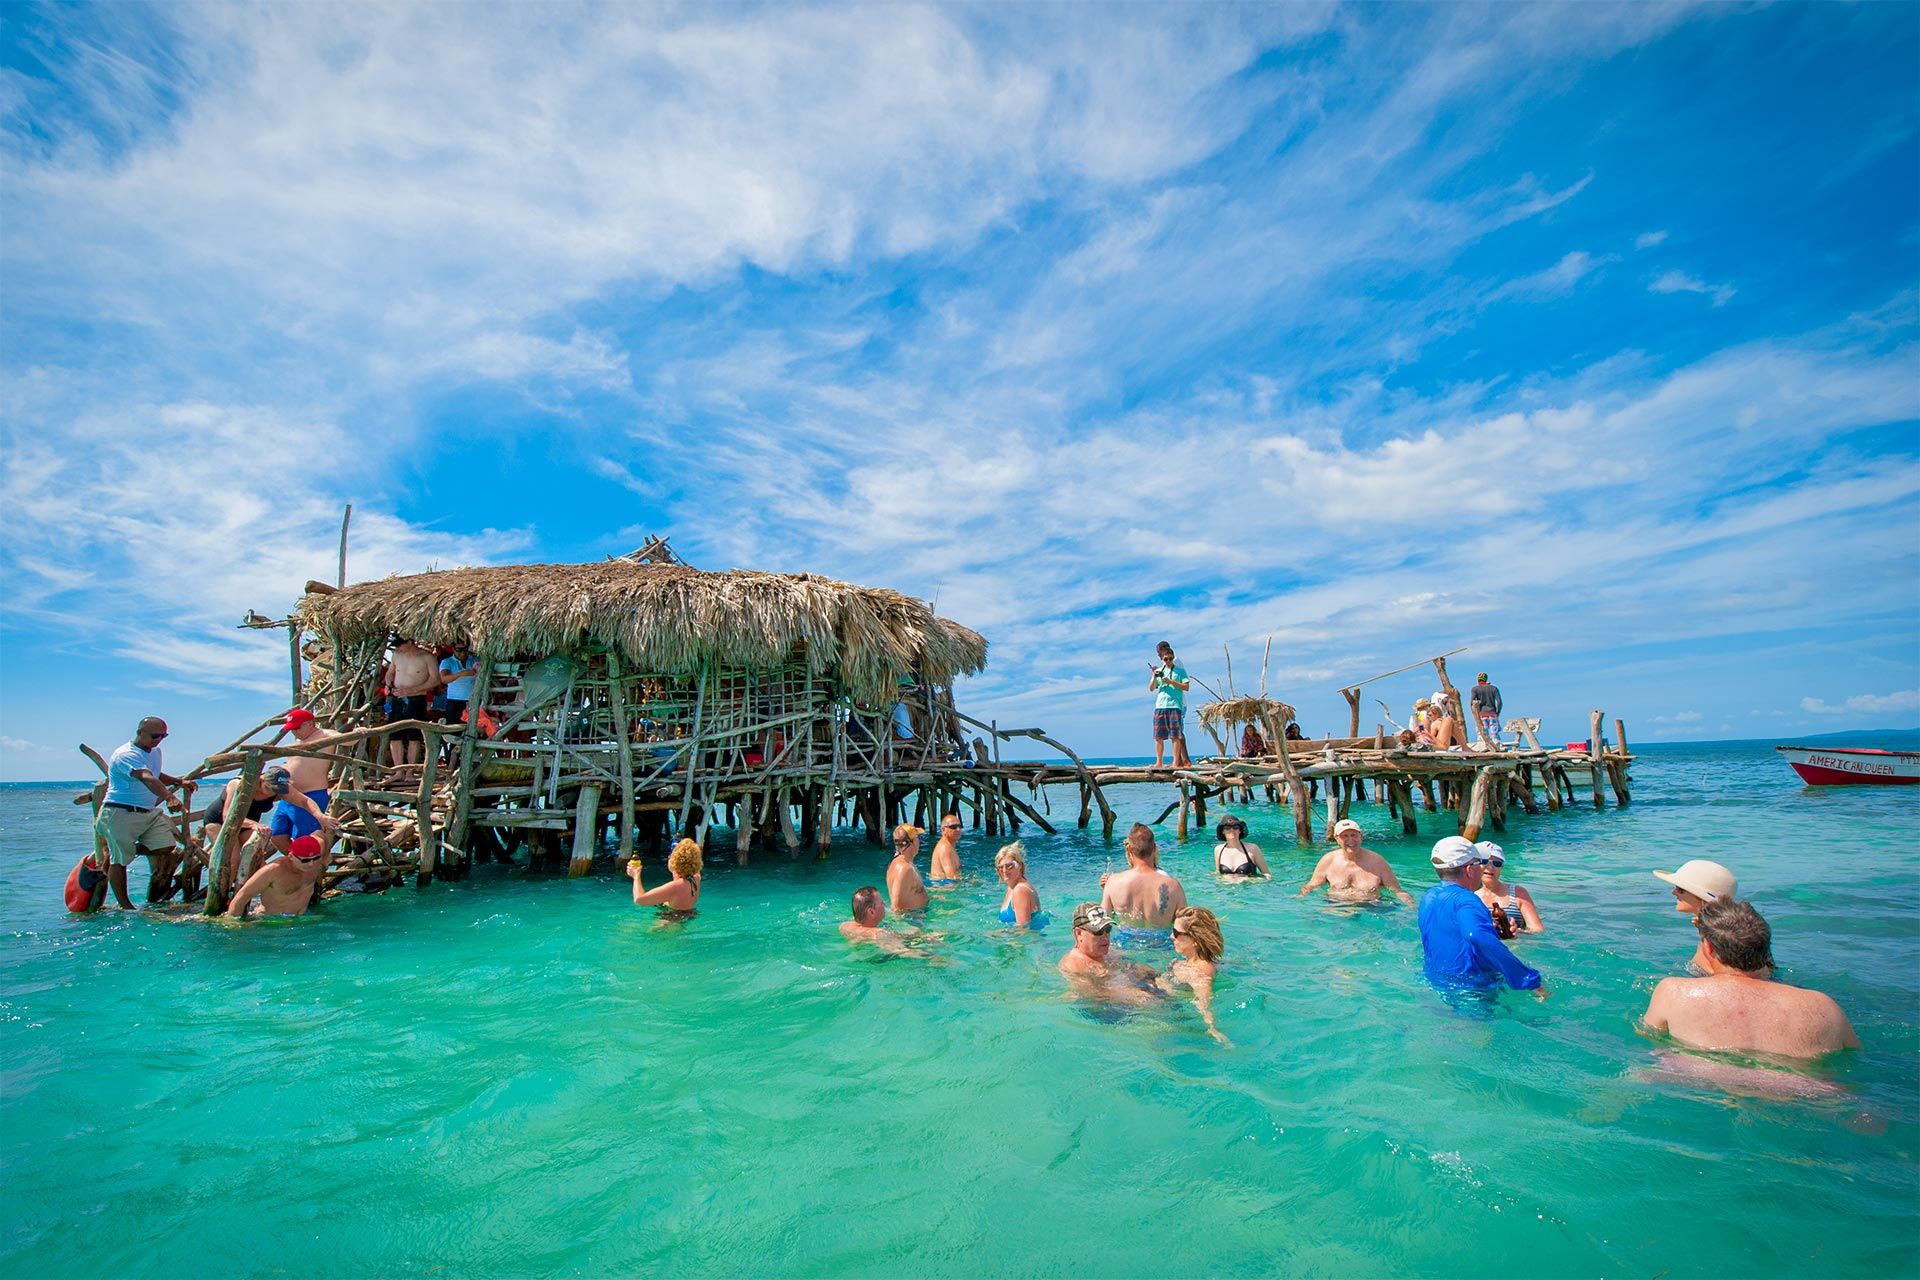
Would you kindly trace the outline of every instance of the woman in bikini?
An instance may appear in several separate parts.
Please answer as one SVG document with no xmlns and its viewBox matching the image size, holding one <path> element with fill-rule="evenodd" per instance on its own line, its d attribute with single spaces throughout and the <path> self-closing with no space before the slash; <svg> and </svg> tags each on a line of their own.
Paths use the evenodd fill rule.
<svg viewBox="0 0 1920 1280">
<path fill-rule="evenodd" d="M 1014 928 L 1036 929 L 1045 928 L 1051 918 L 1041 910 L 1036 891 L 1026 877 L 1025 851 L 1022 842 L 1016 841 L 998 850 L 995 861 L 996 870 L 1007 887 L 1007 894 L 999 913 L 1000 922 Z"/>
<path fill-rule="evenodd" d="M 670 919 L 686 919 L 696 914 L 701 887 L 703 861 L 699 845 L 691 839 L 681 839 L 672 849 L 668 858 L 668 866 L 672 879 L 655 889 L 648 890 L 644 888 L 642 861 L 636 857 L 629 863 L 628 871 L 633 883 L 633 900 L 635 905 L 659 907 L 661 916 Z"/>
<path fill-rule="evenodd" d="M 1176 912 L 1173 925 L 1173 944 L 1177 957 L 1157 981 L 1158 988 L 1170 995 L 1183 985 L 1190 991 L 1193 1002 L 1213 1039 L 1231 1048 L 1231 1043 L 1218 1028 L 1212 1009 L 1213 984 L 1225 948 L 1218 918 L 1209 909 L 1187 906 Z"/>
<path fill-rule="evenodd" d="M 1260 848 L 1245 841 L 1246 825 L 1241 819 L 1229 815 L 1216 826 L 1216 834 L 1219 840 L 1214 849 L 1215 870 L 1219 875 L 1251 878 L 1270 877 L 1270 871 Z"/>
<path fill-rule="evenodd" d="M 1482 841 L 1476 846 L 1484 860 L 1482 885 L 1477 894 L 1488 907 L 1498 931 L 1503 938 L 1525 934 L 1537 934 L 1545 931 L 1531 895 L 1523 886 L 1502 882 L 1501 875 L 1504 864 L 1504 853 L 1502 847 L 1490 841 Z M 1501 928 L 1503 918 L 1507 928 Z"/>
</svg>

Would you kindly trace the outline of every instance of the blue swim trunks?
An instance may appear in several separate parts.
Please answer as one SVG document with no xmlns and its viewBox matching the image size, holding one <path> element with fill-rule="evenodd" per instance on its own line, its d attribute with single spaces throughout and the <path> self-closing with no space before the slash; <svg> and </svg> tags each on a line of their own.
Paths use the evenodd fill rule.
<svg viewBox="0 0 1920 1280">
<path fill-rule="evenodd" d="M 284 801 L 277 801 L 268 828 L 273 836 L 286 836 L 293 840 L 317 832 L 320 824 L 305 809 Z M 329 793 L 325 788 L 305 793 L 324 814 L 328 809 Z"/>
<path fill-rule="evenodd" d="M 1167 950 L 1172 948 L 1172 928 L 1160 929 L 1138 928 L 1119 926 L 1113 932 L 1113 944 L 1123 950 Z"/>
</svg>

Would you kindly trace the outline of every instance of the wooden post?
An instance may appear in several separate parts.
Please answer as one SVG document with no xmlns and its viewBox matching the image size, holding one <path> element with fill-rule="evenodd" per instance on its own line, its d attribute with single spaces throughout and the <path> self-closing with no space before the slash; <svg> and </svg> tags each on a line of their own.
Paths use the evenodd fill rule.
<svg viewBox="0 0 1920 1280">
<path fill-rule="evenodd" d="M 1189 824 L 1189 809 L 1191 802 L 1190 790 L 1188 782 L 1182 781 L 1177 784 L 1179 793 L 1179 812 L 1176 836 L 1177 840 L 1183 842 L 1188 838 Z"/>
<path fill-rule="evenodd" d="M 1604 810 L 1603 782 L 1604 764 L 1602 750 L 1602 734 L 1603 710 L 1593 710 L 1591 716 L 1589 746 L 1589 759 L 1593 805 L 1596 810 Z"/>
<path fill-rule="evenodd" d="M 1562 806 L 1561 787 L 1556 766 L 1550 761 L 1541 766 L 1540 777 L 1544 787 L 1549 813 L 1560 813 Z"/>
<path fill-rule="evenodd" d="M 302 676 L 302 658 L 300 646 L 302 628 L 297 614 L 288 619 L 292 685 L 291 705 L 300 706 L 302 699 L 302 690 L 304 682 Z"/>
<path fill-rule="evenodd" d="M 262 768 L 263 754 L 260 748 L 250 748 L 245 752 L 236 799 L 226 810 L 210 856 L 207 891 L 203 909 L 204 916 L 216 916 L 226 909 L 228 902 L 224 884 L 230 848 L 240 831 Z"/>
<path fill-rule="evenodd" d="M 1342 688 L 1341 693 L 1348 703 L 1350 711 L 1350 725 L 1348 737 L 1357 738 L 1359 734 L 1361 712 L 1360 707 L 1361 697 L 1360 688 Z"/>
<path fill-rule="evenodd" d="M 569 872 L 569 878 L 586 875 L 590 871 L 597 841 L 599 800 L 601 789 L 598 783 L 581 786 L 576 807 Z"/>
<path fill-rule="evenodd" d="M 438 765 L 440 736 L 436 729 L 423 729 L 421 777 L 415 805 L 419 841 L 420 869 L 416 882 L 418 888 L 431 883 L 438 861 L 439 841 L 432 822 L 433 797 Z"/>
<path fill-rule="evenodd" d="M 619 655 L 611 650 L 608 655 L 609 699 L 617 740 L 617 766 L 619 771 L 620 815 L 618 852 L 619 864 L 623 871 L 634 856 L 636 844 L 636 826 L 633 759 L 629 716 Z"/>
<path fill-rule="evenodd" d="M 793 820 L 792 807 L 792 796 L 788 789 L 780 788 L 774 801 L 776 807 L 782 840 L 790 860 L 796 857 L 801 841 Z"/>
<path fill-rule="evenodd" d="M 1285 725 L 1279 716 L 1268 714 L 1265 719 L 1289 793 L 1298 843 L 1304 845 L 1313 843 L 1313 824 L 1311 800 L 1308 789 L 1291 759 L 1289 746 L 1285 734 Z"/>
<path fill-rule="evenodd" d="M 1418 834 L 1417 820 L 1415 815 L 1411 781 L 1404 779 L 1397 779 L 1396 786 L 1400 802 L 1400 812 L 1403 834 L 1413 836 Z"/>
<path fill-rule="evenodd" d="M 1480 724 L 1477 716 L 1470 717 L 1469 709 L 1466 702 L 1451 682 L 1446 669 L 1445 656 L 1433 659 L 1443 690 L 1452 703 L 1455 712 L 1462 724 L 1463 734 L 1471 717 L 1472 727 L 1480 742 L 1492 745 L 1484 729 Z"/>
<path fill-rule="evenodd" d="M 829 856 L 832 834 L 832 824 L 835 789 L 833 784 L 831 780 L 821 785 L 817 807 L 816 828 L 817 858 L 824 860 Z"/>
<path fill-rule="evenodd" d="M 739 865 L 748 865 L 753 830 L 754 793 L 748 792 L 739 798 L 735 823 L 735 835 L 736 857 Z"/>
<path fill-rule="evenodd" d="M 1607 772 L 1614 791 L 1617 805 L 1624 806 L 1631 802 L 1626 780 L 1627 761 L 1623 758 L 1613 757 L 1606 761 Z"/>
<path fill-rule="evenodd" d="M 1616 731 L 1616 737 L 1614 750 L 1619 756 L 1624 757 L 1628 754 L 1628 748 L 1623 719 L 1615 718 L 1614 723 Z"/>
<path fill-rule="evenodd" d="M 1080 829 L 1085 829 L 1090 825 L 1092 804 L 1092 793 L 1089 783 L 1083 778 L 1079 783 L 1079 790 L 1080 806 L 1077 824 Z"/>
<path fill-rule="evenodd" d="M 346 571 L 346 554 L 348 534 L 353 504 L 347 503 L 344 511 L 339 542 L 337 576 L 337 582 L 340 587 L 345 587 Z"/>
<path fill-rule="evenodd" d="M 1492 798 L 1493 771 L 1489 769 L 1479 769 L 1475 773 L 1461 833 L 1468 841 L 1477 841 L 1487 821 Z"/>
</svg>

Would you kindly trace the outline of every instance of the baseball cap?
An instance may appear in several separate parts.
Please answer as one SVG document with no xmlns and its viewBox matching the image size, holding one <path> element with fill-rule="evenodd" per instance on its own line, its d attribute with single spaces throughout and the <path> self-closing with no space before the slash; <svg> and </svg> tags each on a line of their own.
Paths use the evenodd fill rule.
<svg viewBox="0 0 1920 1280">
<path fill-rule="evenodd" d="M 1504 849 L 1498 844 L 1491 841 L 1479 841 L 1474 845 L 1482 861 L 1504 864 Z"/>
<path fill-rule="evenodd" d="M 292 841 L 288 851 L 290 855 L 304 862 L 310 862 L 322 856 L 323 848 L 319 839 L 312 835 L 306 835 Z"/>
<path fill-rule="evenodd" d="M 1094 903 L 1082 903 L 1075 909 L 1072 928 L 1077 929 L 1084 929 L 1097 934 L 1108 933 L 1114 926 L 1114 921 L 1104 907 Z"/>
<path fill-rule="evenodd" d="M 1457 869 L 1481 861 L 1482 856 L 1478 846 L 1460 836 L 1449 836 L 1437 841 L 1432 848 L 1431 863 L 1436 870 Z"/>
<path fill-rule="evenodd" d="M 1732 899 L 1737 896 L 1737 880 L 1731 871 L 1717 863 L 1705 860 L 1689 860 L 1671 873 L 1655 870 L 1653 876 L 1696 896 L 1707 900 Z"/>
<path fill-rule="evenodd" d="M 312 712 L 304 708 L 295 708 L 287 716 L 282 727 L 288 731 L 294 731 L 306 724 L 313 723 L 316 718 Z"/>
<path fill-rule="evenodd" d="M 1359 823 L 1351 819 L 1341 819 L 1335 823 L 1332 829 L 1332 834 L 1336 837 L 1349 830 L 1357 832 L 1362 830 Z"/>
<path fill-rule="evenodd" d="M 291 776 L 287 769 L 278 766 L 265 768 L 261 775 L 261 780 L 274 795 L 285 795 L 291 790 Z"/>
</svg>

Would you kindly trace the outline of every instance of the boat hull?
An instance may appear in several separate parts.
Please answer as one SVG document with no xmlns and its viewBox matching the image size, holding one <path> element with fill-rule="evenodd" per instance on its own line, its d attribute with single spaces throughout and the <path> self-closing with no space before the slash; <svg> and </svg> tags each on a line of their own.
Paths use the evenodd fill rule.
<svg viewBox="0 0 1920 1280">
<path fill-rule="evenodd" d="M 1856 785 L 1912 785 L 1920 782 L 1920 753 L 1851 748 L 1826 749 L 1783 746 L 1777 748 L 1797 775 L 1809 786 Z"/>
</svg>

